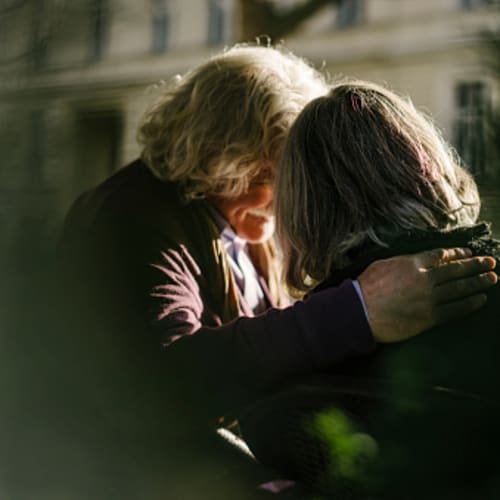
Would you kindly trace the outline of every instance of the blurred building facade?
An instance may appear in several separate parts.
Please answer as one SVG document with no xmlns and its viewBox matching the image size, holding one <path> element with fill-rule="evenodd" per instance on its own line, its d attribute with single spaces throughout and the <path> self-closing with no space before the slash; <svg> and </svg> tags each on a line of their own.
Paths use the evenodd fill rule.
<svg viewBox="0 0 500 500">
<path fill-rule="evenodd" d="M 240 41 L 245 21 L 240 0 L 12 0 L 0 5 L 0 35 L 3 51 L 0 61 L 0 143 L 3 158 L 0 173 L 0 256 L 15 255 L 21 263 L 29 258 L 35 244 L 51 245 L 70 202 L 79 194 L 137 156 L 136 128 L 143 111 L 155 96 L 154 84 L 183 72 L 225 46 Z M 498 174 L 489 159 L 484 117 L 497 105 L 499 98 L 498 76 L 488 69 L 491 52 L 485 49 L 485 34 L 499 29 L 500 13 L 493 0 L 342 0 L 337 5 L 327 4 L 286 37 L 285 45 L 297 54 L 305 56 L 334 76 L 353 76 L 386 83 L 396 90 L 410 95 L 416 104 L 430 113 L 446 136 L 457 148 L 478 178 L 494 178 Z M 276 0 L 276 6 L 284 13 L 303 0 Z"/>
</svg>

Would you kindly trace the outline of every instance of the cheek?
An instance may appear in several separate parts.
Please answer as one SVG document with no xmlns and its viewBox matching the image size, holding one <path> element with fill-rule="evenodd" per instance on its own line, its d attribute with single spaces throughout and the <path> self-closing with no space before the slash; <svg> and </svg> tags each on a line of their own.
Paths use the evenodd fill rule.
<svg viewBox="0 0 500 500">
<path fill-rule="evenodd" d="M 272 188 L 266 185 L 258 185 L 250 188 L 248 193 L 244 197 L 244 203 L 249 207 L 253 207 L 260 208 L 265 207 L 271 203 L 273 199 L 273 192 Z"/>
<path fill-rule="evenodd" d="M 271 205 L 273 198 L 273 190 L 271 186 L 258 184 L 250 187 L 247 193 L 236 198 L 216 198 L 211 200 L 218 209 L 234 229 L 239 236 L 252 242 L 257 242 L 264 238 L 268 239 L 273 234 L 274 228 L 274 222 L 271 216 Z M 255 210 L 263 210 L 263 213 L 253 212 Z"/>
<path fill-rule="evenodd" d="M 261 243 L 271 238 L 274 232 L 274 218 L 262 218 L 247 214 L 244 218 L 240 220 L 235 224 L 234 228 L 238 236 L 252 243 Z"/>
</svg>

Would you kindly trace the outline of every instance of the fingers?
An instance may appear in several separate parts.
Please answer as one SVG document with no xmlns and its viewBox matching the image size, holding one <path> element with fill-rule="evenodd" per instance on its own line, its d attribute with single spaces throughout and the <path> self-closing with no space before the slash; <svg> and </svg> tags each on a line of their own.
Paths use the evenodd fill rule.
<svg viewBox="0 0 500 500">
<path fill-rule="evenodd" d="M 443 283 L 437 286 L 433 290 L 433 304 L 445 304 L 469 296 L 483 292 L 497 283 L 498 279 L 497 275 L 491 271 L 489 272 L 456 280 Z"/>
<path fill-rule="evenodd" d="M 496 262 L 494 258 L 490 257 L 475 257 L 467 259 L 455 260 L 429 269 L 429 278 L 434 285 L 439 285 L 447 282 L 485 273 L 495 268 Z"/>
<path fill-rule="evenodd" d="M 435 316 L 434 318 L 435 324 L 439 324 L 462 317 L 479 309 L 486 303 L 487 299 L 486 294 L 477 294 L 455 301 L 437 306 L 434 311 Z"/>
<path fill-rule="evenodd" d="M 472 257 L 472 251 L 468 248 L 441 248 L 423 252 L 419 254 L 422 267 L 429 269 L 444 263 L 467 258 Z"/>
</svg>

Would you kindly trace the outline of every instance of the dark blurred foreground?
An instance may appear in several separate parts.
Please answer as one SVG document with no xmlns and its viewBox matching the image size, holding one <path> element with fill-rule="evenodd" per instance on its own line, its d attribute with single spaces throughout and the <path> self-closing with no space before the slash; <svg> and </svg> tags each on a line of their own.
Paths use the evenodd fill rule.
<svg viewBox="0 0 500 500">
<path fill-rule="evenodd" d="M 106 331 L 106 325 L 91 331 L 85 330 L 86 318 L 67 314 L 61 294 L 71 300 L 73 289 L 58 290 L 58 279 L 48 268 L 27 273 L 11 273 L 8 288 L 2 287 L 1 361 L 0 365 L 1 401 L 0 434 L 0 497 L 4 500 L 73 500 L 198 499 L 265 498 L 269 495 L 259 485 L 274 478 L 272 474 L 226 443 L 215 432 L 215 423 L 194 426 L 178 415 L 176 404 L 165 396 L 166 381 L 160 366 L 161 358 L 146 342 L 132 340 L 127 332 Z"/>
<path fill-rule="evenodd" d="M 165 394 L 168 383 L 161 365 L 163 359 L 148 343 L 136 342 L 128 331 L 109 333 L 105 326 L 88 332 L 85 315 L 68 314 L 75 291 L 71 286 L 61 289 L 49 257 L 45 256 L 45 269 L 12 269 L 2 287 L 0 382 L 2 386 L 0 438 L 0 495 L 3 500 L 168 499 L 251 499 L 277 496 L 258 488 L 261 484 L 283 476 L 257 464 L 222 441 L 214 432 L 215 422 L 193 427 L 178 409 L 190 403 L 170 400 Z M 402 499 L 407 487 L 411 485 L 407 498 L 465 499 L 477 492 L 477 477 L 493 478 L 500 461 L 499 409 L 481 401 L 464 401 L 445 394 L 445 398 L 433 396 L 415 403 L 391 406 L 391 414 L 383 415 L 383 427 L 391 431 L 383 437 L 387 455 L 369 474 L 376 474 L 383 494 L 369 495 L 352 488 L 351 479 L 358 480 L 359 467 L 353 477 L 338 479 L 338 468 L 329 469 L 332 475 L 321 478 L 321 487 L 333 493 L 322 498 Z M 350 474 L 353 446 L 371 444 L 334 408 L 318 421 L 331 445 L 329 450 Z M 445 487 L 450 477 L 463 478 L 470 474 L 472 490 L 448 491 Z M 279 494 L 279 498 L 321 498 L 315 493 L 293 487 Z M 496 480 L 482 486 L 479 498 L 489 499 L 500 493 L 500 483 Z M 447 353 L 443 350 L 423 362 L 427 366 L 445 362 Z M 474 354 L 462 369 L 473 372 L 484 360 Z M 481 347 L 481 334 L 470 332 Z M 474 470 L 475 456 L 482 469 Z M 484 470 L 484 463 L 491 464 L 491 470 Z M 400 365 L 403 383 L 405 369 Z"/>
</svg>

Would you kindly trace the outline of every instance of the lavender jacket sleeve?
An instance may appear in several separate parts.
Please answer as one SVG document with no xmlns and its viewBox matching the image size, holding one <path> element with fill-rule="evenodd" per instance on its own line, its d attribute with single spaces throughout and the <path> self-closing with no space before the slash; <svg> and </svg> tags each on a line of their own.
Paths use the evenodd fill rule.
<svg viewBox="0 0 500 500">
<path fill-rule="evenodd" d="M 214 405 L 220 412 L 236 404 L 245 402 L 245 398 L 272 389 L 288 378 L 325 370 L 339 362 L 371 352 L 375 346 L 360 300 L 351 281 L 347 280 L 337 287 L 321 291 L 284 309 L 273 308 L 254 318 L 240 317 L 224 325 L 213 327 L 202 326 L 201 319 L 206 312 L 199 290 L 196 265 L 183 248 L 178 252 L 170 251 L 164 255 L 163 265 L 154 266 L 160 274 L 157 279 L 162 285 L 155 288 L 151 296 L 156 303 L 156 319 L 153 324 L 164 341 L 166 362 L 184 382 L 178 385 L 180 400 L 206 398 L 205 407 Z"/>
</svg>

